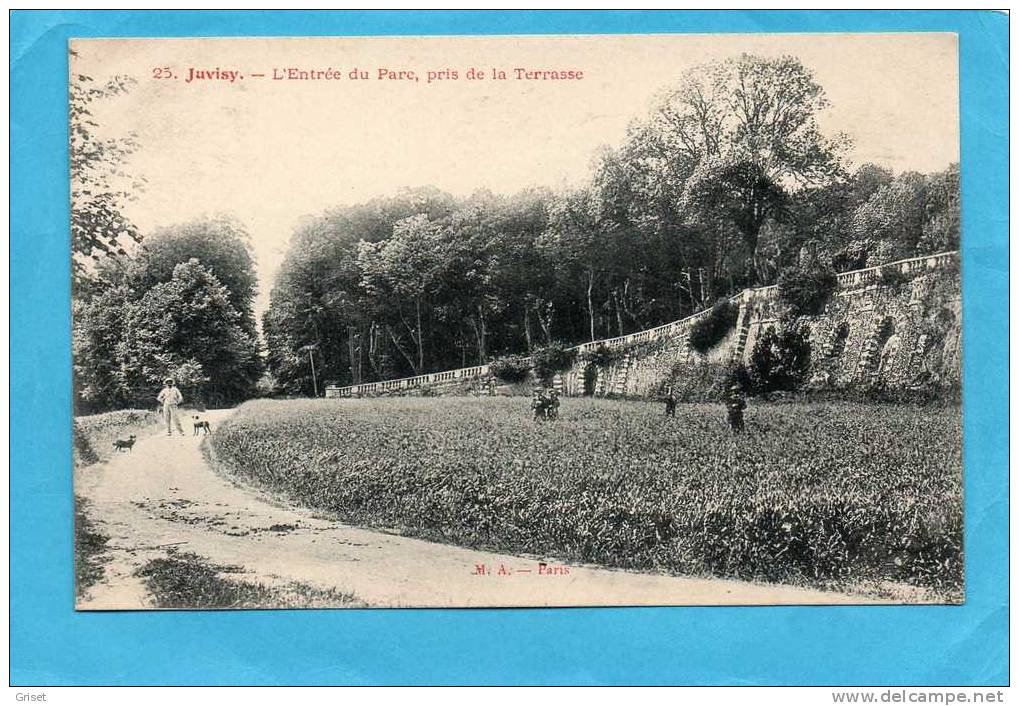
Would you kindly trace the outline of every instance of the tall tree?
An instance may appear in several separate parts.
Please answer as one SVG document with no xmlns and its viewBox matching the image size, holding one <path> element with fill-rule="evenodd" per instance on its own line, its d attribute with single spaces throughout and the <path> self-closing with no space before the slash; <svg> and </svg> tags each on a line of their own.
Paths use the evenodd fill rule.
<svg viewBox="0 0 1019 706">
<path fill-rule="evenodd" d="M 589 187 L 571 189 L 557 196 L 550 205 L 548 226 L 538 245 L 546 254 L 555 269 L 565 278 L 579 283 L 588 319 L 588 340 L 596 340 L 595 288 L 604 273 L 606 259 L 612 256 L 601 230 L 600 211 L 595 192 Z"/>
<path fill-rule="evenodd" d="M 75 291 L 87 290 L 92 283 L 95 265 L 106 258 L 126 255 L 128 244 L 141 241 L 141 234 L 124 212 L 125 206 L 143 186 L 144 179 L 133 179 L 124 171 L 128 157 L 139 148 L 135 133 L 117 137 L 104 137 L 93 113 L 97 103 L 125 94 L 136 82 L 127 76 L 116 76 L 103 83 L 97 83 L 92 77 L 76 72 L 72 68 L 69 87 L 69 158 L 71 193 L 71 245 Z"/>
<path fill-rule="evenodd" d="M 392 236 L 387 240 L 377 243 L 363 242 L 359 248 L 358 261 L 366 291 L 374 298 L 379 313 L 386 321 L 385 326 L 393 344 L 414 370 L 414 375 L 421 374 L 425 367 L 426 305 L 441 276 L 441 268 L 448 262 L 445 251 L 446 245 L 442 227 L 423 213 L 394 223 Z M 411 339 L 414 351 L 410 352 L 404 342 L 406 335 Z"/>
<path fill-rule="evenodd" d="M 684 182 L 677 206 L 687 221 L 703 227 L 734 226 L 742 239 L 750 271 L 763 224 L 783 215 L 787 194 L 798 187 L 822 184 L 843 176 L 842 156 L 849 142 L 845 136 L 825 137 L 818 127 L 817 116 L 828 104 L 822 88 L 799 60 L 793 57 L 765 58 L 744 54 L 739 57 L 703 66 L 689 72 L 678 88 L 664 93 L 646 120 L 631 130 L 632 139 L 640 139 L 643 145 L 636 153 L 658 152 L 656 170 L 665 174 L 667 183 Z"/>
<path fill-rule="evenodd" d="M 166 375 L 181 377 L 182 386 L 208 403 L 217 405 L 237 403 L 251 395 L 261 371 L 261 363 L 257 354 L 257 342 L 245 328 L 242 315 L 232 304 L 229 291 L 212 272 L 196 259 L 175 265 L 170 278 L 151 287 L 130 307 L 119 357 L 134 376 L 132 387 L 138 389 L 156 385 Z"/>
<path fill-rule="evenodd" d="M 231 305 L 240 313 L 242 324 L 249 333 L 254 333 L 253 301 L 257 293 L 257 277 L 249 236 L 242 224 L 231 218 L 220 216 L 199 219 L 158 229 L 148 235 L 126 268 L 126 279 L 130 286 L 140 291 L 146 291 L 159 284 L 170 281 L 178 265 L 196 259 L 215 276 L 225 288 Z"/>
</svg>

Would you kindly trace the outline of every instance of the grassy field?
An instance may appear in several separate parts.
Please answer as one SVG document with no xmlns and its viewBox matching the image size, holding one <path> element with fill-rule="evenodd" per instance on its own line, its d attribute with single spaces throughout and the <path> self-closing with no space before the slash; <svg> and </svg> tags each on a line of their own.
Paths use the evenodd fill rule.
<svg viewBox="0 0 1019 706">
<path fill-rule="evenodd" d="M 438 541 L 636 569 L 830 586 L 889 580 L 913 583 L 948 596 L 960 596 L 962 580 L 961 418 L 959 408 L 825 403 L 760 405 L 748 409 L 746 436 L 732 438 L 718 405 L 681 405 L 672 420 L 652 403 L 564 398 L 558 422 L 534 423 L 524 400 L 509 398 L 399 398 L 354 400 L 258 401 L 246 404 L 210 438 L 216 460 L 230 472 L 302 505 L 326 511 L 349 523 L 392 529 Z"/>
</svg>

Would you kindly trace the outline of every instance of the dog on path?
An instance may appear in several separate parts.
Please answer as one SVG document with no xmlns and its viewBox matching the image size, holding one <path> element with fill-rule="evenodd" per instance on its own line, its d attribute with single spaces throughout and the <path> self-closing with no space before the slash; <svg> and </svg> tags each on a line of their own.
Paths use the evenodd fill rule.
<svg viewBox="0 0 1019 706">
<path fill-rule="evenodd" d="M 211 433 L 211 428 L 209 422 L 206 420 L 202 420 L 199 415 L 194 415 L 193 419 L 194 435 L 198 435 L 200 431 L 204 434 L 208 434 Z"/>
<path fill-rule="evenodd" d="M 113 446 L 116 451 L 130 451 L 135 443 L 136 439 L 135 435 L 131 434 L 127 439 L 118 439 L 113 442 Z"/>
</svg>

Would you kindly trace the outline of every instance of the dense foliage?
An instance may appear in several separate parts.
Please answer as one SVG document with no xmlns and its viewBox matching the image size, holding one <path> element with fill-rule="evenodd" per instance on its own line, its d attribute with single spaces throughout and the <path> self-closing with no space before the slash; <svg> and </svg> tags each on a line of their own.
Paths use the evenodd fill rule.
<svg viewBox="0 0 1019 706">
<path fill-rule="evenodd" d="M 962 588 L 961 430 L 959 409 L 822 403 L 750 407 L 746 436 L 732 438 L 719 405 L 684 405 L 668 420 L 654 403 L 564 399 L 556 424 L 533 424 L 522 400 L 510 398 L 259 401 L 246 404 L 210 438 L 217 461 L 244 480 L 354 524 L 398 529 L 437 541 L 638 569 L 808 583 L 900 580 L 950 592 Z"/>
<path fill-rule="evenodd" d="M 774 392 L 787 392 L 797 390 L 803 382 L 810 365 L 811 348 L 805 330 L 793 324 L 785 324 L 778 327 L 768 326 L 754 343 L 747 371 L 751 391 L 755 394 L 766 396 Z"/>
<path fill-rule="evenodd" d="M 646 114 L 636 117 L 621 144 L 598 152 L 588 181 L 555 192 L 539 188 L 504 197 L 482 191 L 460 199 L 432 188 L 412 189 L 357 205 L 331 209 L 300 224 L 276 280 L 263 322 L 271 369 L 285 392 L 312 392 L 312 380 L 300 350 L 311 343 L 319 347 L 323 379 L 344 385 L 481 364 L 508 353 L 526 354 L 555 340 L 577 343 L 624 335 L 685 317 L 745 287 L 775 283 L 780 272 L 799 266 L 806 250 L 827 269 L 841 271 L 954 248 L 959 240 L 958 165 L 936 174 L 899 174 L 869 164 L 850 170 L 846 135 L 825 135 L 819 126 L 828 98 L 809 70 L 794 58 L 743 55 L 697 68 L 664 89 Z"/>
<path fill-rule="evenodd" d="M 232 221 L 217 219 L 198 221 L 160 230 L 148 237 L 136 252 L 100 267 L 90 292 L 74 300 L 73 335 L 75 401 L 78 412 L 90 412 L 121 407 L 154 405 L 156 394 L 165 376 L 175 377 L 187 401 L 221 406 L 252 397 L 262 369 L 252 307 L 255 288 L 254 266 L 246 233 Z"/>
<path fill-rule="evenodd" d="M 574 364 L 577 352 L 561 342 L 553 342 L 545 346 L 535 349 L 531 354 L 532 369 L 536 379 L 545 384 L 550 384 L 553 377 L 557 374 L 565 372 Z"/>
<path fill-rule="evenodd" d="M 723 340 L 727 333 L 735 327 L 740 307 L 724 299 L 715 303 L 706 315 L 698 319 L 691 325 L 689 335 L 689 344 L 692 349 L 701 353 L 705 353 Z"/>
<path fill-rule="evenodd" d="M 830 269 L 814 261 L 804 266 L 786 268 L 779 276 L 777 286 L 779 300 L 785 307 L 787 317 L 792 318 L 803 316 L 821 314 L 837 285 L 836 276 Z"/>
<path fill-rule="evenodd" d="M 626 351 L 625 346 L 621 345 L 608 346 L 604 344 L 598 344 L 598 345 L 583 352 L 579 356 L 581 361 L 587 365 L 593 365 L 599 367 L 607 367 L 617 362 L 625 355 Z"/>
<path fill-rule="evenodd" d="M 489 372 L 499 380 L 506 383 L 519 383 L 526 380 L 531 370 L 532 366 L 530 358 L 522 355 L 515 355 L 511 354 L 494 359 L 489 365 Z"/>
</svg>

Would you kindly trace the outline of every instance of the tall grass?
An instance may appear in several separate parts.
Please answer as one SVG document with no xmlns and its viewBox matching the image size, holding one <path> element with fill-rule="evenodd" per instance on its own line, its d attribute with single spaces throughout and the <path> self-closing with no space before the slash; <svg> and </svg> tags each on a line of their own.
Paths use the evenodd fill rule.
<svg viewBox="0 0 1019 706">
<path fill-rule="evenodd" d="M 232 473 L 300 503 L 357 524 L 396 529 L 438 541 L 637 569 L 826 585 L 869 580 L 902 580 L 955 595 L 962 587 L 961 431 L 959 408 L 830 403 L 755 405 L 748 410 L 746 436 L 731 436 L 720 405 L 681 405 L 673 419 L 665 418 L 659 405 L 641 402 L 564 399 L 557 423 L 535 423 L 520 399 L 436 398 L 255 402 L 246 404 L 210 438 L 217 458 Z"/>
</svg>

